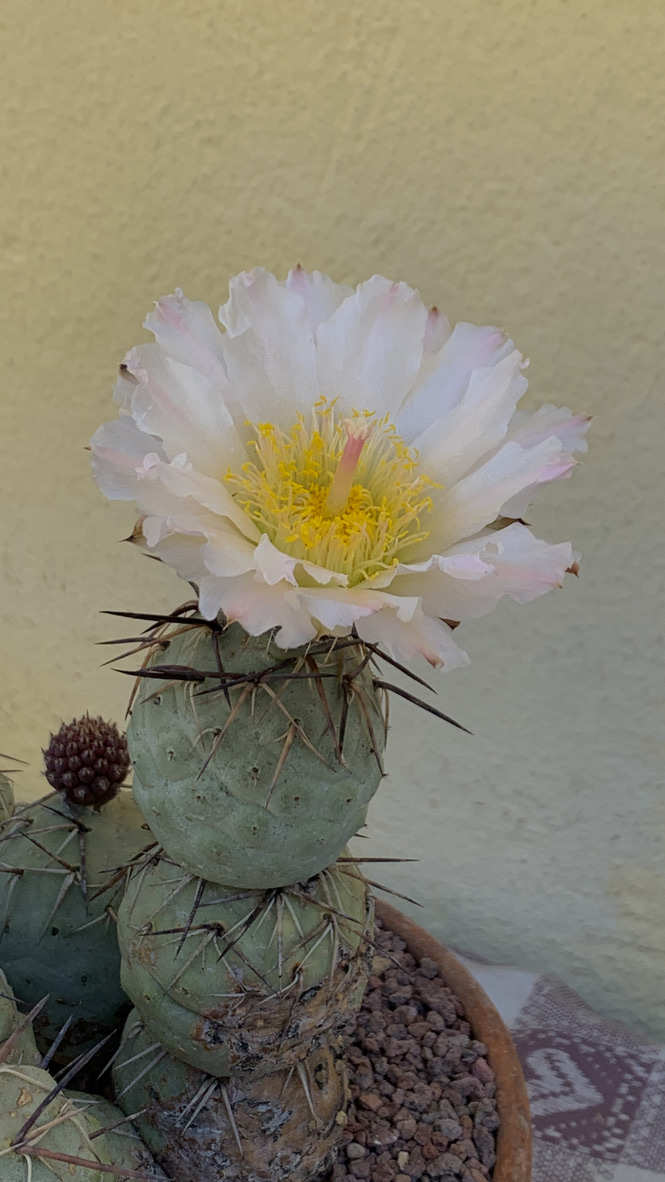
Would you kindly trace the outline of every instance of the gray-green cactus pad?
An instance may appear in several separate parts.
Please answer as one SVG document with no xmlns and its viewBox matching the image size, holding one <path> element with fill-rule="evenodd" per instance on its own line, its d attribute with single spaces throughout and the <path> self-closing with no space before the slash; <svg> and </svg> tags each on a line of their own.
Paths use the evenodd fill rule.
<svg viewBox="0 0 665 1182">
<path fill-rule="evenodd" d="M 122 1049 L 113 1070 L 117 1101 L 128 1113 L 141 1112 L 134 1121 L 143 1139 L 174 1182 L 287 1182 L 307 1182 L 328 1165 L 342 1126 L 337 1120 L 347 1101 L 346 1083 L 341 1063 L 329 1048 L 320 1048 L 297 1068 L 248 1079 L 217 1080 L 166 1054 L 132 1012 L 128 1020 Z"/>
<path fill-rule="evenodd" d="M 245 891 L 205 882 L 183 873 L 166 857 L 133 875 L 119 914 L 118 935 L 123 957 L 122 984 L 156 1038 L 174 1054 L 201 1070 L 220 1076 L 244 1072 L 267 1073 L 299 1060 L 341 1028 L 360 1004 L 367 977 L 373 911 L 365 883 L 351 862 L 334 865 L 306 883 L 271 891 Z"/>
<path fill-rule="evenodd" d="M 24 1153 L 9 1148 L 27 1121 L 55 1086 L 53 1077 L 38 1067 L 1 1063 L 0 1068 L 0 1169 L 3 1182 L 53 1182 L 54 1178 L 67 1182 L 106 1182 L 110 1175 L 97 1169 L 78 1166 L 52 1158 L 31 1157 L 29 1163 Z M 100 1126 L 71 1099 L 60 1093 L 41 1111 L 32 1130 L 35 1147 L 90 1162 L 112 1163 L 103 1137 L 90 1138 Z M 37 1132 L 52 1122 L 49 1132 Z"/>
<path fill-rule="evenodd" d="M 11 987 L 4 973 L 0 970 L 0 1044 L 4 1044 L 17 1030 L 21 1024 L 23 1015 L 19 1014 Z M 36 1045 L 31 1023 L 20 1033 L 14 1042 L 11 1050 L 5 1053 L 5 1062 L 12 1064 L 19 1064 L 23 1063 L 38 1067 L 42 1061 Z"/>
<path fill-rule="evenodd" d="M 339 648 L 312 658 L 303 653 L 286 655 L 263 638 L 248 637 L 237 624 L 219 633 L 196 625 L 174 633 L 167 649 L 155 652 L 149 667 L 175 666 L 174 678 L 180 677 L 183 666 L 210 674 L 205 681 L 142 681 L 127 729 L 128 748 L 135 768 L 134 795 L 157 837 L 174 860 L 206 879 L 233 886 L 264 888 L 302 881 L 334 862 L 352 835 L 365 824 L 367 806 L 381 779 L 379 762 L 385 736 L 380 702 L 360 647 Z M 224 691 L 214 685 L 220 669 L 240 679 L 239 687 Z M 264 675 L 255 688 L 242 681 L 243 675 Z M 343 732 L 343 762 L 338 756 Z M 318 682 L 308 676 L 318 670 Z"/>
<path fill-rule="evenodd" d="M 123 792 L 99 811 L 67 807 L 56 793 L 43 804 L 22 806 L 0 829 L 0 918 L 0 961 L 17 996 L 30 1007 L 49 994 L 50 1000 L 35 1022 L 37 1035 L 48 1044 L 72 1013 L 74 1017 L 67 1044 L 72 1055 L 87 1048 L 121 1019 L 126 1000 L 120 984 L 120 958 L 114 920 L 109 910 L 118 908 L 124 888 L 124 876 L 106 891 L 117 869 L 153 839 L 129 792 Z"/>
<path fill-rule="evenodd" d="M 154 1161 L 150 1152 L 143 1143 L 136 1129 L 122 1110 L 104 1098 L 74 1091 L 66 1091 L 66 1096 L 82 1105 L 103 1131 L 104 1142 L 113 1165 L 146 1174 L 157 1182 L 167 1182 L 166 1176 L 161 1169 Z M 95 1144 L 99 1138 L 94 1137 Z"/>
</svg>

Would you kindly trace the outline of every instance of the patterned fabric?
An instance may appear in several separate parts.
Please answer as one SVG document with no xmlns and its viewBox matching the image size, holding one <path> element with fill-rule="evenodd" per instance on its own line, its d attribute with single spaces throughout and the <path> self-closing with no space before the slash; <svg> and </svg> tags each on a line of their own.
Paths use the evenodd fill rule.
<svg viewBox="0 0 665 1182">
<path fill-rule="evenodd" d="M 598 1016 L 573 992 L 556 979 L 510 968 L 485 965 L 462 958 L 494 1002 L 512 1033 L 525 1074 L 530 1098 L 534 1131 L 533 1182 L 662 1182 L 665 1178 L 665 1047 Z"/>
</svg>

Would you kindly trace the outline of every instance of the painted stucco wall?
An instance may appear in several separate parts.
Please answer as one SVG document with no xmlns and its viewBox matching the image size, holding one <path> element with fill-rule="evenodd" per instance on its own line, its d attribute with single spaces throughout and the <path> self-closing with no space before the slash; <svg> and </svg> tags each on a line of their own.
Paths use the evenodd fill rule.
<svg viewBox="0 0 665 1182">
<path fill-rule="evenodd" d="M 380 870 L 382 880 L 423 901 L 422 920 L 432 931 L 479 955 L 553 969 L 601 1010 L 665 1037 L 665 971 L 663 545 L 665 418 L 663 363 L 665 120 L 665 8 L 651 0 L 384 0 L 379 4 L 332 0 L 23 1 L 6 7 L 1 19 L 2 328 L 0 592 L 0 748 L 29 761 L 21 792 L 38 793 L 40 748 L 59 721 L 89 709 L 121 719 L 128 680 L 98 666 L 109 653 L 92 645 L 118 633 L 99 608 L 166 609 L 185 597 L 176 576 L 117 543 L 132 527 L 130 507 L 105 503 L 90 479 L 84 445 L 99 422 L 113 416 L 110 388 L 123 351 L 144 337 L 140 324 L 153 299 L 177 286 L 217 307 L 234 272 L 261 263 L 282 274 L 297 260 L 352 284 L 377 271 L 413 284 L 455 318 L 504 326 L 530 358 L 531 402 L 550 400 L 595 414 L 590 456 L 571 481 L 546 491 L 532 512 L 533 525 L 548 540 L 572 539 L 584 554 L 581 580 L 523 609 L 508 604 L 464 632 L 473 665 L 438 681 L 440 704 L 474 730 L 473 739 L 396 704 L 387 779 L 371 809 L 369 854 L 418 856 L 419 862 Z"/>
</svg>

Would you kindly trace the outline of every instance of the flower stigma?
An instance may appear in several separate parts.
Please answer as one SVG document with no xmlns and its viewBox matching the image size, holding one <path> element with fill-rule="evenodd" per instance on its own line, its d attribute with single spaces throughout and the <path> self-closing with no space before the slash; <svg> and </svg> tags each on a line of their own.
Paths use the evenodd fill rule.
<svg viewBox="0 0 665 1182">
<path fill-rule="evenodd" d="M 339 516 L 345 511 L 353 484 L 353 480 L 364 445 L 371 434 L 374 425 L 370 418 L 358 418 L 344 420 L 344 427 L 347 433 L 347 439 L 327 494 L 324 507 L 326 516 L 330 518 Z"/>
<path fill-rule="evenodd" d="M 226 478 L 233 495 L 252 520 L 280 551 L 346 576 L 352 587 L 401 562 L 407 549 L 429 537 L 420 520 L 432 509 L 431 490 L 440 486 L 418 471 L 417 456 L 401 439 L 387 417 L 377 421 L 372 411 L 355 412 L 350 419 L 337 417 L 334 404 L 321 399 L 313 408 L 309 425 L 301 414 L 287 434 L 271 423 L 250 424 L 254 437 L 248 442 L 256 457 L 243 465 L 240 473 L 228 472 Z"/>
</svg>

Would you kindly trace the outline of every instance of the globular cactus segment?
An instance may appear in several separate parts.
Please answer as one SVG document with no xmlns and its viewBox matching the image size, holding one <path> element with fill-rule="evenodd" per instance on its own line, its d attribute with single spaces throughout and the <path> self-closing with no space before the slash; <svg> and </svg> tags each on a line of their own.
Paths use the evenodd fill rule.
<svg viewBox="0 0 665 1182">
<path fill-rule="evenodd" d="M 31 1024 L 19 1015 L 13 994 L 4 976 L 0 971 L 0 1176 L 4 1182 L 53 1182 L 53 1177 L 81 1182 L 102 1182 L 103 1177 L 112 1177 L 118 1182 L 127 1182 L 134 1177 L 154 1178 L 156 1182 L 165 1182 L 165 1178 L 122 1111 L 103 1099 L 78 1092 L 64 1091 L 48 1071 L 42 1068 Z"/>
<path fill-rule="evenodd" d="M 61 1052 L 63 1059 L 93 1045 L 103 1033 L 117 1025 L 127 1001 L 120 984 L 120 958 L 113 915 L 120 902 L 126 878 L 116 870 L 152 841 L 145 822 L 128 792 L 122 792 L 99 811 L 70 807 L 56 795 L 39 804 L 21 806 L 0 828 L 0 961 L 17 996 L 31 1007 L 48 994 L 51 998 L 35 1023 L 40 1044 L 46 1048 L 72 1013 L 75 1018 Z"/>
<path fill-rule="evenodd" d="M 301 885 L 261 892 L 228 888 L 183 874 L 171 860 L 162 856 L 134 874 L 119 913 L 118 936 L 123 957 L 122 983 L 146 1024 L 165 1047 L 198 1069 L 220 1076 L 252 1072 L 259 1076 L 300 1060 L 342 1028 L 359 1005 L 367 981 L 373 910 L 366 884 L 351 862 L 336 864 Z"/>
<path fill-rule="evenodd" d="M 16 1034 L 22 1024 L 22 1019 L 17 1007 L 12 989 L 4 973 L 0 970 L 0 1045 L 5 1044 L 10 1037 Z M 4 1057 L 5 1062 L 11 1064 L 27 1064 L 38 1067 L 41 1063 L 41 1057 L 36 1045 L 31 1023 L 13 1039 L 13 1044 Z"/>
<path fill-rule="evenodd" d="M 298 1066 L 258 1078 L 222 1080 L 204 1074 L 156 1047 L 152 1033 L 144 1027 L 135 1011 L 128 1017 L 121 1052 L 112 1071 L 118 1102 L 129 1113 L 140 1113 L 134 1120 L 142 1138 L 174 1182 L 279 1182 L 308 1182 L 328 1165 L 343 1125 L 337 1120 L 347 1101 L 347 1085 L 341 1063 L 331 1048 L 320 1048 Z"/>
<path fill-rule="evenodd" d="M 86 1113 L 103 1132 L 104 1142 L 109 1155 L 109 1159 L 115 1167 L 123 1167 L 127 1170 L 153 1178 L 157 1182 L 167 1182 L 166 1175 L 154 1161 L 153 1157 L 142 1141 L 134 1126 L 120 1108 L 101 1097 L 90 1095 L 83 1092 L 67 1091 L 64 1095 L 86 1107 Z M 113 1182 L 122 1182 L 122 1178 L 116 1175 Z M 99 1133 L 93 1138 L 96 1144 Z M 109 1173 L 108 1180 L 112 1182 L 112 1177 Z"/>
<path fill-rule="evenodd" d="M 335 861 L 351 836 L 364 825 L 368 804 L 380 782 L 384 733 L 383 704 L 361 645 L 340 641 L 287 655 L 270 643 L 270 636 L 248 637 L 238 625 L 219 628 L 185 624 L 161 638 L 144 671 L 127 730 L 128 747 L 135 771 L 134 794 L 151 827 L 169 855 L 198 876 L 230 886 L 268 889 L 307 879 Z"/>
<path fill-rule="evenodd" d="M 78 1092 L 60 1091 L 54 1078 L 46 1071 L 35 1066 L 3 1058 L 0 1046 L 0 1176 L 3 1182 L 53 1182 L 54 1177 L 64 1182 L 129 1182 L 133 1177 L 150 1178 L 158 1182 L 166 1182 L 166 1178 L 121 1110 L 101 1098 Z"/>
<path fill-rule="evenodd" d="M 3 1182 L 53 1182 L 54 1178 L 67 1182 L 105 1182 L 112 1176 L 98 1169 L 72 1164 L 75 1160 L 111 1165 L 111 1158 L 103 1136 L 92 1139 L 92 1134 L 100 1128 L 77 1103 L 60 1092 L 43 1107 L 31 1129 L 24 1134 L 23 1129 L 55 1088 L 55 1081 L 47 1071 L 25 1064 L 11 1064 L 0 1061 L 0 1169 Z M 22 1152 L 26 1145 L 42 1157 Z M 71 1160 L 61 1160 L 48 1154 L 61 1155 Z"/>
</svg>

